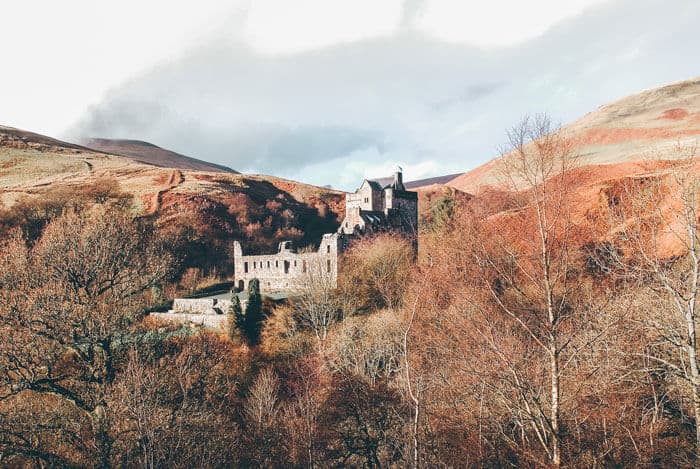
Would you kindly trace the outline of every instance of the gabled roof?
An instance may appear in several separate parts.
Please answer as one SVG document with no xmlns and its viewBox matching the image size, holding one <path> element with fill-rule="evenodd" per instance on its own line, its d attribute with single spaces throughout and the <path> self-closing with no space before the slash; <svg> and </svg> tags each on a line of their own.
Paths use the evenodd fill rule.
<svg viewBox="0 0 700 469">
<path fill-rule="evenodd" d="M 381 191 L 384 189 L 383 188 L 377 180 L 367 179 L 363 180 L 366 181 L 370 186 L 373 191 Z"/>
<path fill-rule="evenodd" d="M 383 190 L 385 188 L 390 187 L 393 181 L 393 177 L 384 177 L 380 178 L 375 178 L 371 180 L 367 180 L 376 184 L 380 187 L 380 190 Z"/>
</svg>

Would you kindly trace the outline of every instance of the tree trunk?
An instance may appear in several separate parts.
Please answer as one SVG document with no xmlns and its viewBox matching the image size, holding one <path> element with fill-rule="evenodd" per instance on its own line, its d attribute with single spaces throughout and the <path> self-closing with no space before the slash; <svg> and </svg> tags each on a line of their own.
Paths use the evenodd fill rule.
<svg viewBox="0 0 700 469">
<path fill-rule="evenodd" d="M 556 342 L 553 338 L 550 342 L 550 361 L 551 383 L 551 410 L 552 446 L 552 463 L 554 467 L 559 467 L 561 464 L 560 443 L 559 424 L 559 399 L 560 395 L 559 378 L 559 352 L 557 348 Z"/>
<path fill-rule="evenodd" d="M 697 376 L 692 384 L 692 393 L 694 412 L 696 434 L 695 463 L 693 467 L 700 468 L 700 394 L 698 390 Z"/>
<path fill-rule="evenodd" d="M 689 343 L 687 349 L 691 376 L 690 376 L 695 424 L 696 433 L 695 464 L 696 468 L 700 467 L 700 393 L 699 389 L 700 381 L 700 372 L 698 368 L 697 355 L 695 346 L 696 344 L 694 321 L 688 319 L 689 339 Z"/>
</svg>

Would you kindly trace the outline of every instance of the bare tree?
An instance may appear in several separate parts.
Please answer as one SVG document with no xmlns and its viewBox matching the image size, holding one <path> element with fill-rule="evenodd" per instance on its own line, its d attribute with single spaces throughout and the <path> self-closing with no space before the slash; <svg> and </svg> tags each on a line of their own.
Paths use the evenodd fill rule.
<svg viewBox="0 0 700 469">
<path fill-rule="evenodd" d="M 327 364 L 334 373 L 347 376 L 360 376 L 372 385 L 381 380 L 387 380 L 397 377 L 402 369 L 403 345 L 403 333 L 402 322 L 393 312 L 385 310 L 368 316 L 356 316 L 345 321 L 334 331 L 333 338 L 326 356 Z"/>
<path fill-rule="evenodd" d="M 647 289 L 644 308 L 653 308 L 655 314 L 643 314 L 640 320 L 646 330 L 648 339 L 643 350 L 637 352 L 642 360 L 644 371 L 668 370 L 682 382 L 689 395 L 695 424 L 695 449 L 696 467 L 700 462 L 700 365 L 698 355 L 698 301 L 700 294 L 700 226 L 699 222 L 700 182 L 696 160 L 697 146 L 678 144 L 674 150 L 677 160 L 670 169 L 627 179 L 618 196 L 609 201 L 611 217 L 610 240 L 616 248 L 611 260 L 627 280 Z"/>
<path fill-rule="evenodd" d="M 336 280 L 334 276 L 326 267 L 325 260 L 319 257 L 309 260 L 306 274 L 299 280 L 299 295 L 295 297 L 292 304 L 295 312 L 295 317 L 301 328 L 305 328 L 312 331 L 321 345 L 325 342 L 330 327 L 342 318 L 342 301 L 336 290 Z"/>
<path fill-rule="evenodd" d="M 278 378 L 275 372 L 269 368 L 265 368 L 259 373 L 250 389 L 248 397 L 246 401 L 245 413 L 250 423 L 259 430 L 272 425 L 276 418 L 278 411 L 279 404 L 278 400 L 279 384 Z"/>
<path fill-rule="evenodd" d="M 286 446 L 286 439 L 283 433 L 284 428 L 279 419 L 281 410 L 279 392 L 280 385 L 278 375 L 270 368 L 264 368 L 258 373 L 249 390 L 243 409 L 246 426 L 250 458 L 251 462 L 262 467 L 270 467 L 279 464 L 279 460 L 283 458 Z"/>
<path fill-rule="evenodd" d="M 499 219 L 500 223 L 490 220 L 484 223 L 485 231 L 480 234 L 480 247 L 474 251 L 474 260 L 482 267 L 483 283 L 489 293 L 490 303 L 481 308 L 483 328 L 480 332 L 481 342 L 502 365 L 502 377 L 514 393 L 499 392 L 502 402 L 525 430 L 530 430 L 546 455 L 547 463 L 557 467 L 562 464 L 562 377 L 569 366 L 576 363 L 576 357 L 607 331 L 607 324 L 595 331 L 588 330 L 589 318 L 605 305 L 606 295 L 590 286 L 580 272 L 580 260 L 574 235 L 576 228 L 571 219 L 571 202 L 572 171 L 577 161 L 571 141 L 544 116 L 526 118 L 508 133 L 508 143 L 501 158 L 504 181 L 511 190 L 522 194 L 521 205 Z M 526 345 L 526 355 L 519 347 L 503 346 L 518 343 Z M 518 444 L 518 437 L 512 439 L 514 446 Z"/>
<path fill-rule="evenodd" d="M 137 350 L 132 350 L 129 354 L 128 362 L 121 378 L 113 388 L 110 397 L 112 412 L 120 414 L 120 419 L 126 424 L 120 430 L 120 440 L 125 441 L 129 440 L 131 435 L 139 449 L 138 453 L 139 465 L 144 468 L 155 468 L 162 459 L 163 443 L 160 430 L 170 417 L 168 410 L 164 407 L 159 405 L 157 393 L 153 391 L 163 385 L 154 369 L 145 366 L 138 356 Z"/>
<path fill-rule="evenodd" d="M 3 339 L 0 343 L 0 403 L 21 394 L 32 393 L 39 400 L 57 400 L 72 405 L 76 414 L 88 419 L 93 430 L 95 457 L 103 465 L 108 465 L 112 445 L 108 433 L 109 423 L 106 408 L 106 393 L 115 376 L 115 344 L 127 328 L 137 320 L 144 301 L 142 293 L 168 275 L 172 260 L 159 244 L 148 227 L 136 221 L 124 210 L 96 207 L 80 214 L 69 213 L 49 224 L 33 249 L 27 249 L 20 237 L 14 237 L 4 246 L 0 261 L 0 323 Z M 8 451 L 23 451 L 27 448 L 9 448 Z M 66 419 L 67 428 L 71 419 Z"/>
<path fill-rule="evenodd" d="M 414 253 L 411 243 L 404 238 L 388 234 L 381 234 L 355 243 L 350 250 L 343 254 L 343 267 L 340 273 L 339 281 L 341 290 L 346 293 L 350 292 L 356 301 L 358 310 L 369 310 L 382 308 L 397 309 L 402 303 L 407 285 L 407 280 L 414 258 Z"/>
<path fill-rule="evenodd" d="M 321 372 L 322 368 L 316 359 L 310 357 L 301 361 L 294 363 L 292 372 L 293 377 L 288 385 L 292 394 L 292 398 L 282 406 L 282 416 L 290 441 L 290 461 L 299 465 L 305 465 L 310 468 L 317 467 L 319 461 L 318 446 L 319 421 L 321 417 L 322 407 L 328 390 L 323 385 Z"/>
</svg>

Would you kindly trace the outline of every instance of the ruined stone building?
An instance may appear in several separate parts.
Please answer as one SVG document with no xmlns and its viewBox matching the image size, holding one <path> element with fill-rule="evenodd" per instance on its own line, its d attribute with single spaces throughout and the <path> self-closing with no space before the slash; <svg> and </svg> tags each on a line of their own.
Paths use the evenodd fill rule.
<svg viewBox="0 0 700 469">
<path fill-rule="evenodd" d="M 311 274 L 328 276 L 334 284 L 337 277 L 338 263 L 338 255 L 342 250 L 343 237 L 337 233 L 331 234 L 324 234 L 319 247 L 317 251 L 299 252 L 294 248 L 291 241 L 284 241 L 279 243 L 277 253 L 268 255 L 243 255 L 241 244 L 237 241 L 234 242 L 234 284 L 240 289 L 246 289 L 250 280 L 256 277 L 260 282 L 260 290 L 265 291 L 293 290 L 298 288 L 305 277 Z"/>
<path fill-rule="evenodd" d="M 244 255 L 242 246 L 237 240 L 234 244 L 234 283 L 240 289 L 247 289 L 250 279 L 259 278 L 261 291 L 295 290 L 299 288 L 309 275 L 313 274 L 325 277 L 334 286 L 337 280 L 339 254 L 354 240 L 365 235 L 388 231 L 400 233 L 410 239 L 417 249 L 418 198 L 416 192 L 407 191 L 402 181 L 402 172 L 399 167 L 392 178 L 373 180 L 366 179 L 355 192 L 346 194 L 346 210 L 345 217 L 336 233 L 324 234 L 317 251 L 298 252 L 289 240 L 280 242 L 276 253 L 267 255 Z"/>
<path fill-rule="evenodd" d="M 417 192 L 407 191 L 403 183 L 400 167 L 394 174 L 393 178 L 388 178 L 376 180 L 364 180 L 360 187 L 353 193 L 346 195 L 346 215 L 338 231 L 343 234 L 360 236 L 383 231 L 396 231 L 412 239 L 417 238 L 418 208 Z"/>
</svg>

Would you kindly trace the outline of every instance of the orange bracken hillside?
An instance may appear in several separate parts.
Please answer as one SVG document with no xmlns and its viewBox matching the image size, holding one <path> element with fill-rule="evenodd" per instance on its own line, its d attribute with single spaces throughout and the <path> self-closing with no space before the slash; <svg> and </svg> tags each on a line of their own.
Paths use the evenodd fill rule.
<svg viewBox="0 0 700 469">
<path fill-rule="evenodd" d="M 679 144 L 692 144 L 700 139 L 700 78 L 695 78 L 639 93 L 601 107 L 573 123 L 564 127 L 563 131 L 575 144 L 581 166 L 596 165 L 607 165 L 599 169 L 600 178 L 607 178 L 610 174 L 624 172 L 625 165 L 615 170 L 611 165 L 638 161 L 671 159 L 677 157 L 673 149 Z M 449 186 L 471 193 L 478 193 L 484 186 L 497 185 L 500 162 L 497 158 L 448 182 Z"/>
</svg>

